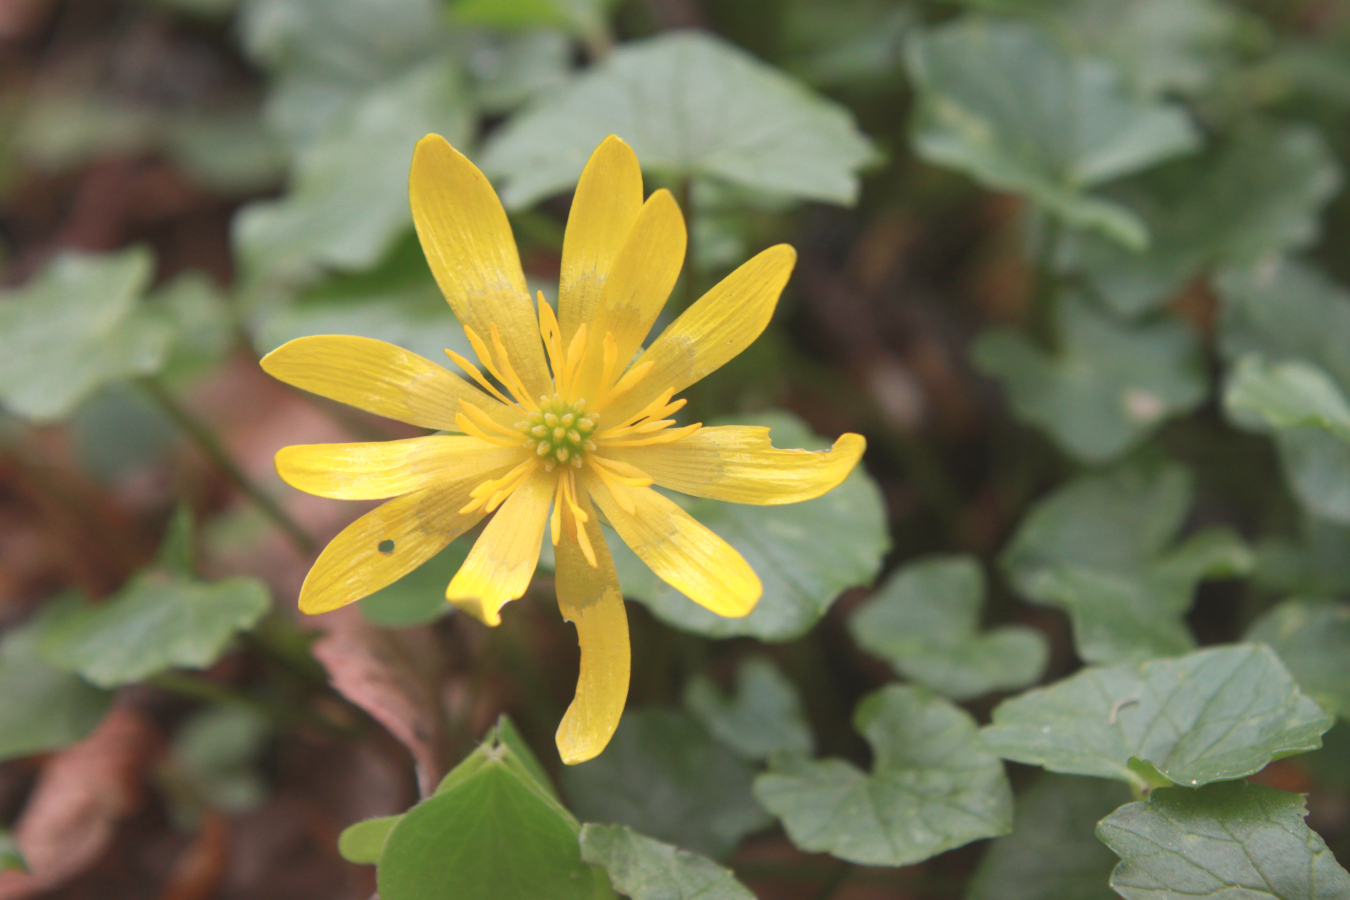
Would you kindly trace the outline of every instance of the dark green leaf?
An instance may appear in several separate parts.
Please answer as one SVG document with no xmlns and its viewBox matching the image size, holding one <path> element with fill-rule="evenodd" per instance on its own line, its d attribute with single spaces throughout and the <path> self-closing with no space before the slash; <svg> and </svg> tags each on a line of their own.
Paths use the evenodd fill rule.
<svg viewBox="0 0 1350 900">
<path fill-rule="evenodd" d="M 795 687 L 767 658 L 756 656 L 742 660 L 737 670 L 735 697 L 726 698 L 710 678 L 701 674 L 689 682 L 684 693 L 684 704 L 717 739 L 748 760 L 764 760 L 777 751 L 812 752 L 814 742 Z"/>
<path fill-rule="evenodd" d="M 670 180 L 710 178 L 771 194 L 849 204 L 857 197 L 859 169 L 873 157 L 873 149 L 844 108 L 811 93 L 804 86 L 732 45 L 703 32 L 687 31 L 624 44 L 596 67 L 561 90 L 530 105 L 493 136 L 482 159 L 485 170 L 503 180 L 502 200 L 516 209 L 573 187 L 593 149 L 611 132 L 630 143 L 644 166 Z"/>
<path fill-rule="evenodd" d="M 1132 98 L 1119 86 L 1113 67 L 1102 61 L 1072 57 L 1039 30 L 1027 24 L 968 17 L 953 24 L 909 36 L 906 65 L 921 97 L 911 132 L 915 150 L 929 162 L 961 170 L 994 190 L 1019 193 L 1073 227 L 1094 229 L 1136 250 L 1149 244 L 1145 224 L 1128 209 L 1086 191 L 1197 148 L 1200 138 L 1182 109 L 1172 105 Z"/>
<path fill-rule="evenodd" d="M 1246 640 L 1264 642 L 1277 652 L 1285 666 L 1298 682 L 1301 690 L 1320 702 L 1324 707 L 1350 719 L 1350 607 L 1343 604 L 1303 599 L 1285 601 L 1266 613 L 1250 626 Z"/>
<path fill-rule="evenodd" d="M 210 708 L 195 715 L 182 726 L 174 740 L 168 777 L 171 785 L 188 805 L 201 804 L 230 813 L 242 813 L 257 808 L 266 797 L 267 786 L 258 770 L 259 757 L 272 733 L 272 726 L 265 716 L 250 707 L 233 705 Z"/>
<path fill-rule="evenodd" d="M 53 665 L 77 673 L 98 686 L 111 687 L 138 681 L 176 667 L 203 669 L 214 663 L 237 633 L 252 628 L 271 606 L 267 588 L 254 578 L 234 577 L 211 583 L 188 582 L 153 572 L 141 575 L 106 602 L 70 611 L 44 631 L 41 649 L 44 659 Z"/>
<path fill-rule="evenodd" d="M 1122 860 L 1111 877 L 1111 887 L 1127 900 L 1183 900 L 1196 897 L 1270 898 L 1274 900 L 1342 900 L 1350 897 L 1350 875 L 1339 865 L 1323 840 L 1305 825 L 1305 799 L 1299 795 L 1241 781 L 1210 785 L 1199 790 L 1165 788 L 1153 791 L 1148 801 L 1129 804 L 1106 818 L 1098 827 L 1098 835 Z"/>
<path fill-rule="evenodd" d="M 734 878 L 733 873 L 703 856 L 645 837 L 624 826 L 587 824 L 582 828 L 580 840 L 583 859 L 590 864 L 604 867 L 616 889 L 634 900 L 754 900 L 754 895 Z"/>
<path fill-rule="evenodd" d="M 1046 774 L 1016 800 L 1013 832 L 993 842 L 976 871 L 966 900 L 1115 900 L 1107 882 L 1117 858 L 1094 837 L 1097 822 L 1131 798 L 1129 790 L 1115 781 Z"/>
<path fill-rule="evenodd" d="M 576 814 L 584 821 L 627 825 L 646 835 L 719 858 L 731 852 L 745 836 L 767 826 L 771 821 L 751 795 L 752 770 L 729 749 L 718 743 L 684 711 L 650 708 L 626 712 L 606 752 L 594 760 L 564 770 L 562 784 Z"/>
<path fill-rule="evenodd" d="M 1096 311 L 1074 294 L 1062 294 L 1056 315 L 1059 350 L 1052 356 L 1022 333 L 999 328 L 983 333 L 973 349 L 973 362 L 981 371 L 1003 382 L 1016 416 L 1044 431 L 1065 451 L 1085 463 L 1103 463 L 1118 458 L 1145 439 L 1167 419 L 1194 409 L 1207 395 L 1207 383 L 1194 333 L 1180 321 L 1168 320 L 1133 326 Z"/>
<path fill-rule="evenodd" d="M 980 615 L 985 592 L 984 575 L 976 559 L 969 557 L 935 557 L 909 564 L 898 571 L 849 620 L 850 633 L 861 648 L 890 662 L 899 673 L 953 699 L 964 700 L 995 691 L 1021 688 L 1038 681 L 1048 660 L 1048 643 L 1040 632 L 1021 626 L 1007 626 L 980 632 Z"/>
<path fill-rule="evenodd" d="M 853 714 L 856 729 L 866 737 L 874 752 L 873 772 L 868 775 L 842 759 L 814 761 L 788 753 L 774 758 L 769 771 L 756 780 L 755 795 L 780 819 L 794 844 L 807 852 L 825 852 L 864 865 L 907 866 L 969 842 L 1009 832 L 1012 825 L 1012 796 L 1000 761 L 976 747 L 976 723 L 967 713 L 919 688 L 888 686 L 864 698 Z"/>
<path fill-rule="evenodd" d="M 1150 764 L 1172 782 L 1193 786 L 1246 776 L 1258 771 L 1273 759 L 1315 749 L 1334 719 L 1302 692 L 1271 649 L 1258 644 L 1239 644 L 1198 651 L 1182 657 L 1107 668 L 1089 668 L 1060 682 L 1003 702 L 993 713 L 992 724 L 981 730 L 981 743 L 1003 757 L 1058 772 L 1119 779 L 1147 789 L 1150 783 L 1129 765 L 1134 758 Z"/>
</svg>

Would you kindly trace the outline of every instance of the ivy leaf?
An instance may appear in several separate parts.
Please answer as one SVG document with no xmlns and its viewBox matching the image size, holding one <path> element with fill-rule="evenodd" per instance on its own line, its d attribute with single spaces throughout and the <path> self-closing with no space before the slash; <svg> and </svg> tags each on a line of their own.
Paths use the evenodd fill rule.
<svg viewBox="0 0 1350 900">
<path fill-rule="evenodd" d="M 1240 781 L 1210 785 L 1199 790 L 1165 788 L 1153 791 L 1147 802 L 1130 803 L 1101 821 L 1097 834 L 1122 860 L 1111 877 L 1111 887 L 1127 900 L 1176 900 L 1204 896 L 1258 897 L 1276 900 L 1327 900 L 1350 897 L 1350 874 L 1339 865 L 1321 837 L 1307 827 L 1305 799 L 1300 795 Z"/>
<path fill-rule="evenodd" d="M 765 828 L 771 821 L 751 795 L 752 770 L 729 749 L 717 742 L 684 711 L 650 708 L 626 713 L 605 752 L 594 760 L 566 769 L 561 780 L 575 812 L 583 821 L 622 824 L 655 838 L 719 858 L 728 855 L 746 835 Z"/>
<path fill-rule="evenodd" d="M 1086 191 L 1197 148 L 1200 138 L 1181 107 L 1133 98 L 1122 89 L 1109 63 L 1073 57 L 1030 24 L 968 17 L 951 24 L 909 36 L 906 63 L 920 97 L 911 131 L 914 148 L 926 161 L 960 170 L 992 189 L 1020 194 L 1072 227 L 1093 229 L 1128 247 L 1141 250 L 1150 240 L 1145 224 L 1126 208 Z"/>
<path fill-rule="evenodd" d="M 980 731 L 983 746 L 1005 758 L 1065 773 L 1120 779 L 1146 790 L 1150 785 L 1130 763 L 1136 759 L 1152 765 L 1171 782 L 1193 786 L 1251 775 L 1276 758 L 1316 749 L 1334 719 L 1302 692 L 1270 648 L 1259 644 L 1239 644 L 1198 651 L 1186 656 L 1104 668 L 1089 668 L 1069 678 L 1004 702 L 993 711 L 992 724 Z"/>
<path fill-rule="evenodd" d="M 1130 791 L 1118 782 L 1101 779 L 1045 774 L 1016 799 L 1013 832 L 992 842 L 972 879 L 966 900 L 1115 900 L 1107 882 L 1117 858 L 1095 838 L 1094 831 L 1098 821 L 1130 799 Z"/>
<path fill-rule="evenodd" d="M 814 94 L 792 78 L 725 42 L 702 32 L 687 31 L 626 43 L 569 85 L 528 105 L 488 141 L 482 162 L 485 171 L 501 180 L 503 203 L 517 209 L 571 188 L 595 147 L 609 134 L 617 134 L 631 145 L 644 166 L 670 180 L 709 178 L 767 194 L 852 205 L 858 193 L 858 170 L 873 158 L 874 150 L 843 107 Z"/>
<path fill-rule="evenodd" d="M 973 348 L 972 360 L 978 369 L 1003 383 L 1016 417 L 1043 430 L 1065 451 L 1083 463 L 1100 464 L 1120 457 L 1143 440 L 1169 418 L 1191 411 L 1206 399 L 1207 383 L 1194 333 L 1179 320 L 1167 320 L 1132 326 L 1096 311 L 1074 294 L 1063 294 L 1056 314 L 1059 352 L 1051 355 L 1021 333 L 998 328 L 983 333 Z"/>
<path fill-rule="evenodd" d="M 110 706 L 111 694 L 93 687 L 75 675 L 49 667 L 38 655 L 38 644 L 46 627 L 61 614 L 59 601 L 48 606 L 35 620 L 8 631 L 0 641 L 0 760 L 20 757 L 39 752 L 59 749 L 87 737 L 102 719 Z"/>
<path fill-rule="evenodd" d="M 1049 646 L 1041 632 L 1022 626 L 1005 626 L 980 633 L 980 611 L 985 593 L 984 574 L 974 557 L 935 557 L 909 564 L 898 571 L 849 619 L 849 631 L 860 648 L 891 663 L 900 674 L 952 699 L 965 700 L 996 691 L 1025 687 L 1039 679 L 1048 661 Z"/>
<path fill-rule="evenodd" d="M 1163 465 L 1134 465 L 1074 480 L 1035 506 L 1025 518 L 1004 553 L 1002 561 L 1017 591 L 1033 601 L 1065 609 L 1072 620 L 1076 650 L 1084 660 L 1098 665 L 1187 652 L 1195 646 L 1183 617 L 1191 606 L 1196 587 L 1203 578 L 1245 573 L 1253 564 L 1249 549 L 1229 530 L 1216 528 L 1200 532 L 1178 546 L 1172 546 L 1192 503 L 1192 480 L 1185 468 L 1171 463 Z"/>
<path fill-rule="evenodd" d="M 267 588 L 254 578 L 234 577 L 211 583 L 187 581 L 151 571 L 136 578 L 109 600 L 69 611 L 44 630 L 41 646 L 42 657 L 50 664 L 78 674 L 98 686 L 109 688 L 141 680 L 176 667 L 203 669 L 213 664 L 236 633 L 252 628 L 272 605 Z"/>
<path fill-rule="evenodd" d="M 735 697 L 726 698 L 711 679 L 701 674 L 690 680 L 684 692 L 684 706 L 719 740 L 747 760 L 764 760 L 779 751 L 811 753 L 814 743 L 812 734 L 803 712 L 795 686 L 766 657 L 756 656 L 741 660 L 737 670 Z"/>
<path fill-rule="evenodd" d="M 1326 708 L 1350 719 L 1350 607 L 1342 604 L 1306 599 L 1293 599 L 1280 604 L 1257 619 L 1247 631 L 1246 640 L 1264 642 L 1274 650 L 1305 693 L 1317 700 Z"/>
<path fill-rule="evenodd" d="M 814 760 L 788 753 L 774 758 L 768 771 L 756 779 L 755 794 L 763 805 L 781 819 L 794 845 L 808 852 L 828 852 L 840 858 L 866 865 L 906 866 L 979 839 L 1007 833 L 1012 827 L 1012 796 L 1000 761 L 976 746 L 976 723 L 967 713 L 920 688 L 892 685 L 866 696 L 854 712 L 854 724 L 874 750 L 873 771 L 868 775 L 842 759 Z"/>
<path fill-rule="evenodd" d="M 173 339 L 173 326 L 153 310 L 139 304 L 153 272 L 153 258 L 145 248 L 136 248 L 113 254 L 62 253 L 26 286 L 0 291 L 0 403 L 18 416 L 42 423 L 63 419 L 98 389 L 109 384 L 158 372 L 165 362 Z"/>
<path fill-rule="evenodd" d="M 879 570 L 890 545 L 884 504 L 877 484 L 859 467 L 838 487 L 820 498 L 790 505 L 761 507 L 692 499 L 685 507 L 693 516 L 736 548 L 760 577 L 765 591 L 754 611 L 742 618 L 724 618 L 704 609 L 655 577 L 620 540 L 611 537 L 610 544 L 625 595 L 645 603 L 658 618 L 673 626 L 710 637 L 752 636 L 765 641 L 786 641 L 801 636 L 819 620 L 844 589 L 870 582 Z M 736 424 L 770 426 L 775 447 L 827 450 L 829 443 L 811 433 L 800 419 L 782 411 L 737 419 Z"/>
<path fill-rule="evenodd" d="M 362 822 L 356 834 L 346 839 L 350 850 L 365 860 L 378 853 L 377 884 L 382 900 L 423 900 L 430 897 L 454 897 L 458 900 L 496 900 L 503 897 L 546 897 L 561 900 L 611 900 L 614 895 L 603 870 L 582 862 L 578 840 L 580 825 L 537 778 L 530 763 L 518 756 L 499 726 L 491 730 L 477 750 L 447 775 L 434 794 L 401 816 L 377 849 L 377 831 L 384 826 Z"/>
<path fill-rule="evenodd" d="M 615 888 L 633 900 L 754 900 L 754 895 L 734 877 L 733 873 L 703 856 L 642 836 L 625 826 L 587 824 L 582 827 L 580 838 L 582 858 L 588 863 L 605 868 Z"/>
<path fill-rule="evenodd" d="M 1334 157 L 1317 130 L 1304 125 L 1280 126 L 1257 122 L 1246 125 L 1212 153 L 1200 158 L 1180 161 L 1125 184 L 1108 195 L 1139 215 L 1155 238 L 1146 251 L 1136 252 L 1090 234 L 1070 234 L 1060 254 L 1062 267 L 1081 272 L 1097 293 L 1119 314 L 1132 317 L 1159 308 L 1209 266 L 1242 266 L 1260 263 L 1312 243 L 1322 231 L 1319 220 L 1323 208 L 1337 192 L 1342 179 Z"/>
</svg>

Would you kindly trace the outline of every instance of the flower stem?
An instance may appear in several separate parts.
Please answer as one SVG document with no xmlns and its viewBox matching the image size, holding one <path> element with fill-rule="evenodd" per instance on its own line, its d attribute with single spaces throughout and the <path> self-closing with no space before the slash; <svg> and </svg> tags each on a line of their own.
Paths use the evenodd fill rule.
<svg viewBox="0 0 1350 900">
<path fill-rule="evenodd" d="M 289 516 L 273 498 L 247 476 L 234 460 L 211 427 L 190 413 L 156 380 L 148 378 L 140 380 L 141 386 L 167 417 L 201 448 L 223 474 L 256 504 L 260 510 L 280 528 L 303 555 L 312 554 L 315 548 L 314 542 L 295 520 Z"/>
</svg>

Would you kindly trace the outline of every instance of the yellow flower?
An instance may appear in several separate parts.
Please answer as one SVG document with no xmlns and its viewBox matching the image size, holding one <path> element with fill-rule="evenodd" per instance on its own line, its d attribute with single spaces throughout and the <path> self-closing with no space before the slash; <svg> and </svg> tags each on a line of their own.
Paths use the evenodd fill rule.
<svg viewBox="0 0 1350 900">
<path fill-rule="evenodd" d="M 696 602 L 725 617 L 745 616 L 763 591 L 758 577 L 736 550 L 650 486 L 656 485 L 696 496 L 746 504 L 785 504 L 814 498 L 837 486 L 856 465 L 866 442 L 847 433 L 827 452 L 773 449 L 767 428 L 678 426 L 672 417 L 685 403 L 672 397 L 736 356 L 766 328 L 796 258 L 791 246 L 775 245 L 741 266 L 683 313 L 644 351 L 641 346 L 680 274 L 687 242 L 683 218 L 669 191 L 659 190 L 644 202 L 640 166 L 628 145 L 612 135 L 594 152 L 578 184 L 565 233 L 557 314 L 539 294 L 537 311 L 529 296 L 507 217 L 486 177 L 439 135 L 429 135 L 416 146 L 409 182 L 415 227 L 434 276 L 475 349 L 479 365 L 447 350 L 470 380 L 392 344 L 355 336 L 316 336 L 293 340 L 263 358 L 264 370 L 289 384 L 374 413 L 448 434 L 378 443 L 291 446 L 276 454 L 277 470 L 289 484 L 314 495 L 345 499 L 392 499 L 350 524 L 321 553 L 301 588 L 299 606 L 304 613 L 323 613 L 362 598 L 402 577 L 492 514 L 446 594 L 449 601 L 489 625 L 499 624 L 501 607 L 527 591 L 546 533 L 555 547 L 557 596 L 563 617 L 576 625 L 582 656 L 576 695 L 556 734 L 563 762 L 580 763 L 602 752 L 618 723 L 628 691 L 630 652 L 621 588 L 600 526 L 601 516 L 658 576 Z"/>
</svg>

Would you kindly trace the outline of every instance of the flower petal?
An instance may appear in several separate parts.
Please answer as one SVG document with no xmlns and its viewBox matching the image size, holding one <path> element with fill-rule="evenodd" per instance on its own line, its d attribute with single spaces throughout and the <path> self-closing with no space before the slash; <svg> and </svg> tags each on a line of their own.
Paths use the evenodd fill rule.
<svg viewBox="0 0 1350 900">
<path fill-rule="evenodd" d="M 627 699 L 630 673 L 630 648 L 626 613 L 618 578 L 603 533 L 584 493 L 579 501 L 591 519 L 585 526 L 598 565 L 592 568 L 575 539 L 565 538 L 556 548 L 556 590 L 562 617 L 576 625 L 581 652 L 580 669 L 575 697 L 559 725 L 555 739 L 563 762 L 572 765 L 594 758 L 605 748 L 617 727 Z"/>
<path fill-rule="evenodd" d="M 638 467 L 661 486 L 695 496 L 743 504 L 772 505 L 794 503 L 818 497 L 840 484 L 856 466 L 867 444 L 858 434 L 842 434 L 829 452 L 772 448 L 769 428 L 738 426 L 706 427 L 689 436 L 670 443 L 630 448 L 607 448 L 604 455 Z"/>
<path fill-rule="evenodd" d="M 782 244 L 765 250 L 738 268 L 709 291 L 678 318 L 648 347 L 635 365 L 652 362 L 652 370 L 635 385 L 602 410 L 602 424 L 622 422 L 648 405 L 668 388 L 678 392 L 701 379 L 735 357 L 759 336 L 767 325 L 796 260 L 796 254 L 792 247 Z"/>
<path fill-rule="evenodd" d="M 414 224 L 429 265 L 441 290 L 461 323 L 488 341 L 493 323 L 497 326 L 513 367 L 533 396 L 552 392 L 537 321 L 506 213 L 487 178 L 440 135 L 430 134 L 418 142 L 414 153 L 409 185 Z"/>
<path fill-rule="evenodd" d="M 481 511 L 465 515 L 458 512 L 468 502 L 469 492 L 477 481 L 467 480 L 448 485 L 438 485 L 390 500 L 355 521 L 336 536 L 321 553 L 308 574 L 301 589 L 299 603 L 301 611 L 310 614 L 327 612 L 367 596 L 399 579 L 432 557 L 457 537 L 475 525 L 483 516 Z"/>
<path fill-rule="evenodd" d="M 446 594 L 448 600 L 490 626 L 500 624 L 500 607 L 524 594 L 536 568 L 557 477 L 538 468 L 505 501 L 480 535 L 464 564 L 451 581 Z"/>
<path fill-rule="evenodd" d="M 596 397 L 604 358 L 604 336 L 612 334 L 617 350 L 616 359 L 625 362 L 632 359 L 664 306 L 680 274 L 687 244 L 685 224 L 678 205 L 669 191 L 663 189 L 656 192 L 646 201 L 610 271 L 601 298 L 588 325 L 589 333 L 587 360 L 581 383 L 581 397 Z M 616 381 L 621 369 L 612 376 Z"/>
<path fill-rule="evenodd" d="M 565 347 L 582 323 L 592 319 L 611 269 L 643 205 L 642 175 L 637 158 L 630 146 L 612 134 L 597 147 L 584 169 L 575 192 L 567 222 L 562 252 L 558 317 Z"/>
<path fill-rule="evenodd" d="M 370 338 L 344 335 L 321 335 L 297 338 L 268 353 L 261 361 L 262 368 L 275 378 L 293 386 L 372 413 L 430 429 L 459 431 L 454 418 L 460 410 L 460 400 L 471 402 L 508 426 L 520 418 L 511 408 L 475 388 L 446 369 L 396 345 Z"/>
<path fill-rule="evenodd" d="M 744 558 L 724 540 L 690 516 L 672 501 L 651 489 L 615 485 L 614 490 L 623 492 L 622 503 L 601 480 L 588 472 L 585 479 L 586 488 L 617 533 L 658 576 L 694 601 L 724 617 L 741 617 L 753 610 L 762 592 L 762 583 Z"/>
<path fill-rule="evenodd" d="M 354 500 L 382 499 L 406 494 L 439 481 L 472 478 L 479 480 L 488 473 L 518 463 L 523 457 L 522 449 L 493 446 L 473 437 L 437 435 L 410 439 L 368 443 L 348 443 L 287 446 L 276 454 L 276 469 L 281 478 L 293 487 L 317 496 Z"/>
</svg>

